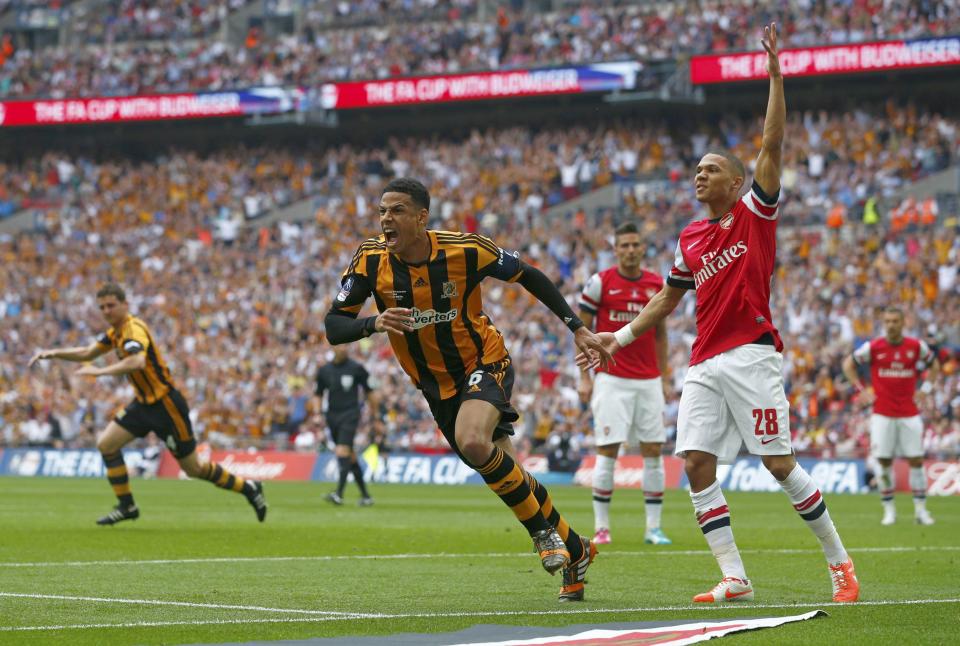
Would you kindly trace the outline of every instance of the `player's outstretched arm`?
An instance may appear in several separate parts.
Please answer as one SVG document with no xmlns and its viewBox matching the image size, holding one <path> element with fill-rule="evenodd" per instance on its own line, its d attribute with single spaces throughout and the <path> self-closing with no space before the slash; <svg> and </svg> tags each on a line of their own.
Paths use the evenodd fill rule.
<svg viewBox="0 0 960 646">
<path fill-rule="evenodd" d="M 76 372 L 76 375 L 97 377 L 106 376 L 122 376 L 145 368 L 146 364 L 146 353 L 141 351 L 128 356 L 121 360 L 104 367 L 97 367 L 90 365 L 83 367 Z"/>
<path fill-rule="evenodd" d="M 766 195 L 773 196 L 779 191 L 782 165 L 782 149 L 785 129 L 786 113 L 783 79 L 778 58 L 778 39 L 776 23 L 772 23 L 764 29 L 764 37 L 761 42 L 768 55 L 767 67 L 770 83 L 768 102 L 763 131 L 761 149 L 756 165 L 755 180 Z"/>
<path fill-rule="evenodd" d="M 95 342 L 87 346 L 42 350 L 33 355 L 28 363 L 28 367 L 32 367 L 36 363 L 41 360 L 58 359 L 75 362 L 85 362 L 90 361 L 98 357 L 107 352 L 110 348 L 99 343 Z"/>
<path fill-rule="evenodd" d="M 517 282 L 527 291 L 550 309 L 574 334 L 574 342 L 580 353 L 589 355 L 596 364 L 606 366 L 611 357 L 602 344 L 598 336 L 588 329 L 583 322 L 573 311 L 554 283 L 538 269 L 521 261 L 520 266 L 522 272 Z"/>
<path fill-rule="evenodd" d="M 665 319 L 677 306 L 687 290 L 675 287 L 667 284 L 656 294 L 633 320 L 615 333 L 601 333 L 597 335 L 602 343 L 605 350 L 612 355 L 620 349 L 642 335 Z M 595 367 L 595 365 L 585 353 L 577 354 L 576 363 L 582 368 Z"/>
</svg>

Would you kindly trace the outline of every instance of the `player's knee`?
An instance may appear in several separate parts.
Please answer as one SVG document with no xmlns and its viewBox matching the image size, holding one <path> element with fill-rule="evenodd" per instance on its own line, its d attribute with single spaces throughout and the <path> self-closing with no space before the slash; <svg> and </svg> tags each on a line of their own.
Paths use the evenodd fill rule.
<svg viewBox="0 0 960 646">
<path fill-rule="evenodd" d="M 108 437 L 102 436 L 97 440 L 96 447 L 101 454 L 105 455 L 109 455 L 117 452 L 120 449 Z"/>
<path fill-rule="evenodd" d="M 645 459 L 650 458 L 655 459 L 661 457 L 663 444 L 658 443 L 643 443 L 641 446 L 641 454 Z"/>
<path fill-rule="evenodd" d="M 602 455 L 609 458 L 616 459 L 619 452 L 620 444 L 612 444 L 608 445 L 602 445 L 596 447 L 596 451 L 598 455 Z"/>
<path fill-rule="evenodd" d="M 490 457 L 492 450 L 492 442 L 484 439 L 481 435 L 474 433 L 464 433 L 457 435 L 458 446 L 463 454 L 469 461 L 472 466 L 477 467 L 483 465 Z"/>
<path fill-rule="evenodd" d="M 698 452 L 688 452 L 685 458 L 684 466 L 686 474 L 689 476 L 698 474 L 703 471 L 708 470 L 712 462 L 707 456 Z"/>
<path fill-rule="evenodd" d="M 204 470 L 203 466 L 198 462 L 194 461 L 195 462 L 181 463 L 181 468 L 188 477 L 193 478 L 200 478 Z"/>
<path fill-rule="evenodd" d="M 796 466 L 796 460 L 791 454 L 786 456 L 763 456 L 763 464 L 776 480 L 781 481 L 785 480 L 790 474 Z"/>
</svg>

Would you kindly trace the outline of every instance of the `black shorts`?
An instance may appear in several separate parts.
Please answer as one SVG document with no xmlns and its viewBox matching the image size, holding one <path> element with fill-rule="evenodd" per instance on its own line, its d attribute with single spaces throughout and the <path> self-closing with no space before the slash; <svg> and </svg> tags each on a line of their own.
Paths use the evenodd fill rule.
<svg viewBox="0 0 960 646">
<path fill-rule="evenodd" d="M 347 411 L 327 414 L 327 421 L 334 443 L 338 445 L 346 445 L 352 447 L 354 443 L 360 420 L 360 410 L 355 411 L 349 410 Z"/>
<path fill-rule="evenodd" d="M 186 457 L 196 449 L 196 441 L 189 415 L 189 408 L 184 398 L 177 390 L 172 389 L 156 403 L 148 404 L 137 401 L 131 402 L 113 420 L 136 437 L 144 437 L 151 431 L 161 438 L 176 459 Z"/>
<path fill-rule="evenodd" d="M 446 399 L 438 400 L 427 397 L 428 404 L 436 422 L 448 443 L 467 464 L 469 464 L 460 451 L 455 439 L 455 424 L 462 402 L 475 399 L 488 402 L 500 411 L 501 418 L 494 430 L 492 440 L 514 435 L 513 424 L 520 416 L 510 403 L 514 378 L 514 371 L 510 357 L 488 365 L 480 365 L 468 375 L 456 396 Z"/>
</svg>

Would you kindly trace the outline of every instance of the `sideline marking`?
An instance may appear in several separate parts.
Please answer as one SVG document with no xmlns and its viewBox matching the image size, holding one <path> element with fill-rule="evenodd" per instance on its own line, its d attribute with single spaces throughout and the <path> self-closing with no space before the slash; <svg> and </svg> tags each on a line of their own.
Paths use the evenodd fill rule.
<svg viewBox="0 0 960 646">
<path fill-rule="evenodd" d="M 173 559 L 123 560 L 45 562 L 0 562 L 0 568 L 53 567 L 75 567 L 117 565 L 164 565 L 218 563 L 328 561 L 425 559 L 448 558 L 476 558 L 480 559 L 514 557 L 531 558 L 535 556 L 532 552 L 519 551 L 496 553 L 418 553 L 370 555 L 267 556 L 259 557 L 220 557 Z M 848 548 L 852 554 L 871 552 L 941 552 L 960 551 L 960 546 L 880 546 L 876 547 Z M 710 550 L 659 550 L 641 551 L 605 550 L 599 553 L 608 556 L 713 556 Z M 776 549 L 740 549 L 741 554 L 820 554 L 822 550 L 811 548 L 780 548 Z"/>
<path fill-rule="evenodd" d="M 109 603 L 166 606 L 172 606 L 196 608 L 255 611 L 319 615 L 354 617 L 365 613 L 360 613 L 298 609 L 274 608 L 270 607 L 224 604 L 216 604 L 161 600 L 112 598 L 29 593 L 16 593 L 0 592 L 0 597 L 37 599 L 46 600 L 85 601 L 99 603 Z"/>
</svg>

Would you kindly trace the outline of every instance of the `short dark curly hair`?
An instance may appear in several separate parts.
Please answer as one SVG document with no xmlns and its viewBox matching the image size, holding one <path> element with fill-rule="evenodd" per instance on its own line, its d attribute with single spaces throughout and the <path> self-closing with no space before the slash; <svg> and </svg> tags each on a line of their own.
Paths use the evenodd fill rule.
<svg viewBox="0 0 960 646">
<path fill-rule="evenodd" d="M 381 196 L 388 192 L 395 192 L 409 195 L 416 206 L 429 210 L 430 204 L 430 195 L 425 185 L 416 179 L 404 177 L 391 180 L 386 186 L 382 192 Z"/>
</svg>

